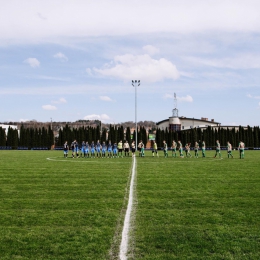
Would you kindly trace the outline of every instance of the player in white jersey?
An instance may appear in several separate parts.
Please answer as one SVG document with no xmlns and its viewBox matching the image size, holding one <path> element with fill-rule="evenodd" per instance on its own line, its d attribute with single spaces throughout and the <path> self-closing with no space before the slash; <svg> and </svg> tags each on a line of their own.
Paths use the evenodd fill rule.
<svg viewBox="0 0 260 260">
<path fill-rule="evenodd" d="M 128 142 L 127 139 L 124 143 L 123 147 L 124 149 L 125 157 L 128 156 L 129 158 L 129 149 L 130 147 Z"/>
<path fill-rule="evenodd" d="M 175 140 L 173 140 L 172 145 L 171 149 L 172 147 L 172 157 L 176 157 L 175 158 L 177 157 L 176 151 L 177 147 L 177 142 L 176 144 Z"/>
<path fill-rule="evenodd" d="M 217 140 L 216 143 L 216 152 L 214 157 L 215 159 L 218 153 L 219 157 L 220 159 L 221 157 L 221 148 L 219 140 Z"/>
<path fill-rule="evenodd" d="M 64 144 L 64 156 L 66 159 L 68 155 L 69 145 L 68 147 L 67 140 Z"/>
<path fill-rule="evenodd" d="M 123 145 L 122 140 L 120 140 L 117 146 L 118 148 L 118 157 L 121 157 L 119 156 L 123 157 Z"/>
<path fill-rule="evenodd" d="M 154 154 L 156 153 L 157 157 L 159 157 L 157 144 L 155 140 L 153 143 L 153 145 L 152 154 L 154 158 Z"/>
<path fill-rule="evenodd" d="M 196 140 L 194 147 L 195 154 L 195 158 L 198 158 L 198 154 L 199 146 L 198 142 Z"/>
<path fill-rule="evenodd" d="M 166 142 L 164 139 L 163 143 L 163 147 L 164 155 L 165 158 L 168 157 L 168 147 Z"/>
<path fill-rule="evenodd" d="M 202 153 L 202 157 L 205 157 L 205 153 L 206 147 L 205 141 L 202 141 L 201 145 Z"/>
<path fill-rule="evenodd" d="M 183 151 L 183 147 L 181 141 L 180 140 L 178 141 L 179 149 L 180 157 L 183 158 L 184 158 Z"/>
<path fill-rule="evenodd" d="M 238 148 L 240 155 L 240 159 L 244 159 L 244 152 L 245 146 L 244 142 L 240 141 L 239 144 Z"/>
<path fill-rule="evenodd" d="M 144 157 L 145 156 L 144 152 L 144 148 L 145 148 L 144 144 L 141 139 L 140 143 L 141 141 L 141 157 Z"/>
<path fill-rule="evenodd" d="M 232 151 L 232 146 L 228 140 L 227 144 L 227 148 L 228 158 L 230 157 L 233 158 Z"/>
<path fill-rule="evenodd" d="M 131 145 L 132 157 L 136 156 L 135 155 L 136 148 L 135 143 L 135 141 L 133 141 Z"/>
<path fill-rule="evenodd" d="M 192 157 L 190 153 L 190 143 L 188 143 L 185 145 L 185 149 L 186 157 Z"/>
</svg>

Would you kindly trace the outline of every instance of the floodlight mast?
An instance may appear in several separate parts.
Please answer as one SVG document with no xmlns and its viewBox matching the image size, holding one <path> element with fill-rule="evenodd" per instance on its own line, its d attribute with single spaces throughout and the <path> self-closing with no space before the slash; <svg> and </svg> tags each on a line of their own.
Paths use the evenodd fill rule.
<svg viewBox="0 0 260 260">
<path fill-rule="evenodd" d="M 140 86 L 140 80 L 132 80 L 132 86 L 135 87 L 135 134 L 136 132 L 135 137 L 135 145 L 137 151 L 137 135 L 138 131 L 137 124 L 137 87 Z"/>
</svg>

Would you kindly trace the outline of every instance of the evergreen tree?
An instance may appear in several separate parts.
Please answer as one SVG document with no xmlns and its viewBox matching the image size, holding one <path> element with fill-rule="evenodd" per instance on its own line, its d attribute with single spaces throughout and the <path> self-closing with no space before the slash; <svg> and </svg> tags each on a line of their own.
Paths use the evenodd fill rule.
<svg viewBox="0 0 260 260">
<path fill-rule="evenodd" d="M 48 132 L 48 148 L 51 148 L 52 145 L 55 145 L 54 140 L 54 135 L 53 131 L 49 125 Z"/>
<path fill-rule="evenodd" d="M 101 142 L 106 142 L 107 130 L 106 128 L 103 128 L 101 138 Z"/>
<path fill-rule="evenodd" d="M 131 138 L 131 134 L 130 127 L 127 127 L 126 132 L 126 139 L 130 144 Z"/>
<path fill-rule="evenodd" d="M 5 128 L 4 130 L 1 126 L 0 129 L 0 146 L 6 146 L 6 137 Z"/>
<path fill-rule="evenodd" d="M 13 149 L 17 149 L 18 145 L 18 130 L 16 129 L 14 129 L 10 127 L 8 128 L 7 139 L 7 146 L 13 147 L 11 148 Z"/>
<path fill-rule="evenodd" d="M 259 127 L 256 127 L 255 125 L 254 130 L 254 147 L 259 147 L 259 138 L 258 140 L 259 134 Z"/>
</svg>

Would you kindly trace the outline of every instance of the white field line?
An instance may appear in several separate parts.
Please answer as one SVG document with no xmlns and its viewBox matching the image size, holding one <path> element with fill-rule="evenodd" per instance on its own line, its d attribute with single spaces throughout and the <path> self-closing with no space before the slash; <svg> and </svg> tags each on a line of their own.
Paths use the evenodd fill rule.
<svg viewBox="0 0 260 260">
<path fill-rule="evenodd" d="M 120 246 L 120 250 L 119 254 L 120 260 L 126 260 L 127 258 L 128 245 L 129 235 L 130 225 L 132 208 L 133 206 L 134 190 L 134 186 L 136 170 L 136 159 L 137 158 L 133 157 L 133 161 L 131 179 L 129 193 L 129 197 L 127 209 L 124 221 L 124 224 L 122 232 L 122 238 Z"/>
</svg>

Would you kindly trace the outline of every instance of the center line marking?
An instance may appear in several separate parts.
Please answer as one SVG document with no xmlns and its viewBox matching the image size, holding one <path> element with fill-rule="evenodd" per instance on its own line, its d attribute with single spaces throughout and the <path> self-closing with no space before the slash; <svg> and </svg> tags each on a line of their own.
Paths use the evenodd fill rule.
<svg viewBox="0 0 260 260">
<path fill-rule="evenodd" d="M 126 260 L 127 258 L 128 245 L 129 235 L 130 226 L 131 214 L 133 205 L 134 189 L 134 185 L 136 170 L 136 159 L 137 158 L 133 157 L 133 161 L 131 179 L 129 193 L 129 197 L 127 209 L 124 221 L 124 224 L 122 232 L 122 238 L 120 246 L 120 252 L 119 254 L 120 260 Z"/>
</svg>

